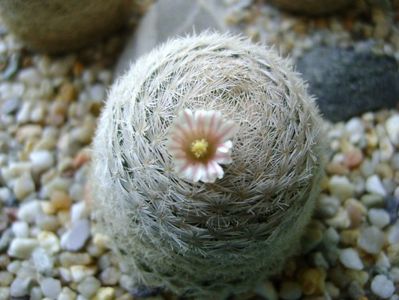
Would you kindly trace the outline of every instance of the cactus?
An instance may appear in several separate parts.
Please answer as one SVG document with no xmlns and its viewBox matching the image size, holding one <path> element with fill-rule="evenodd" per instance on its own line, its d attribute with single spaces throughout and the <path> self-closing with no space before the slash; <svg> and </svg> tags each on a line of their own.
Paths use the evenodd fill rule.
<svg viewBox="0 0 399 300">
<path fill-rule="evenodd" d="M 66 1 L 62 0 L 0 0 L 0 11 L 1 17 L 11 32 L 20 38 L 24 43 L 33 48 L 50 52 L 60 52 L 77 49 L 103 37 L 121 27 L 127 20 L 132 3 L 132 0 L 115 0 L 111 1 L 103 0 L 70 0 Z"/>
<path fill-rule="evenodd" d="M 294 0 L 296 1 L 288 0 L 266 0 L 270 3 L 278 7 L 292 12 L 297 13 L 312 15 L 321 15 L 333 13 L 355 3 L 355 1 L 349 0 Z"/>
<path fill-rule="evenodd" d="M 246 291 L 259 281 L 280 271 L 286 258 L 295 252 L 301 234 L 311 215 L 322 171 L 320 133 L 321 122 L 313 100 L 306 92 L 304 84 L 288 60 L 281 58 L 272 50 L 235 36 L 208 33 L 171 40 L 138 60 L 111 88 L 93 143 L 93 162 L 90 181 L 96 218 L 100 229 L 112 239 L 112 244 L 123 265 L 129 269 L 136 284 L 166 288 L 178 294 L 212 298 Z M 170 149 L 170 137 L 175 123 L 180 121 L 182 112 L 201 115 L 203 110 L 210 111 L 236 125 L 236 130 L 225 144 L 232 158 L 224 161 L 223 172 L 202 181 L 183 179 L 177 171 Z M 207 142 L 201 138 L 191 144 L 191 150 L 198 159 L 207 151 Z"/>
</svg>

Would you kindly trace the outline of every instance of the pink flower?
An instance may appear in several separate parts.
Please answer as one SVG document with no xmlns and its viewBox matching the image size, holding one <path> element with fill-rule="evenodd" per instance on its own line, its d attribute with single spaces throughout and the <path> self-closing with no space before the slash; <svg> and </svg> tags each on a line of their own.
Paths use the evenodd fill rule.
<svg viewBox="0 0 399 300">
<path fill-rule="evenodd" d="M 229 140 L 236 131 L 238 126 L 232 121 L 223 119 L 221 113 L 217 111 L 208 111 L 200 110 L 193 112 L 188 109 L 184 109 L 176 118 L 172 125 L 167 146 L 169 151 L 173 158 L 176 173 L 181 177 L 194 182 L 202 181 L 205 182 L 212 182 L 223 177 L 224 172 L 220 164 L 228 164 L 232 162 L 230 154 L 233 143 Z"/>
</svg>

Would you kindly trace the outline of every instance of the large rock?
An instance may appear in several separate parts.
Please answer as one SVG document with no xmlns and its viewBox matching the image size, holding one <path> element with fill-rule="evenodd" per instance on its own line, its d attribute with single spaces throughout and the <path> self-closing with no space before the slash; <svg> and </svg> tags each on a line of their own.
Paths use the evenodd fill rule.
<svg viewBox="0 0 399 300">
<path fill-rule="evenodd" d="M 148 52 L 158 45 L 175 36 L 182 36 L 196 32 L 198 33 L 205 30 L 215 30 L 221 32 L 227 31 L 224 22 L 224 16 L 226 8 L 222 5 L 220 0 L 160 0 L 151 7 L 145 16 L 141 21 L 137 29 L 128 42 L 117 64 L 114 75 L 116 77 L 122 74 L 128 69 L 129 65 L 142 55 Z"/>
<path fill-rule="evenodd" d="M 309 84 L 310 92 L 317 97 L 317 101 L 320 109 L 325 118 L 332 121 L 341 121 L 362 113 L 383 108 L 392 108 L 396 106 L 399 101 L 399 74 L 398 65 L 394 58 L 388 56 L 375 54 L 370 51 L 357 52 L 353 50 L 349 50 L 334 48 L 319 47 L 313 50 L 304 55 L 299 61 L 297 65 L 304 78 Z"/>
<path fill-rule="evenodd" d="M 267 0 L 267 2 L 272 4 L 278 7 L 291 12 L 312 15 L 320 15 L 332 13 L 342 9 L 348 6 L 355 1 L 349 0 Z"/>
</svg>

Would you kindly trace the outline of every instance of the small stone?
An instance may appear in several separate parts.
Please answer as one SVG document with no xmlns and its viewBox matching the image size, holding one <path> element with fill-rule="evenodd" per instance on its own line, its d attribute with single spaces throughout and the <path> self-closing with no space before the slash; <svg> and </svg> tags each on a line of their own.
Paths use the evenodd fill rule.
<svg viewBox="0 0 399 300">
<path fill-rule="evenodd" d="M 61 85 L 59 92 L 57 96 L 57 99 L 67 101 L 67 102 L 71 102 L 76 99 L 76 90 L 73 84 L 69 83 L 70 82 L 66 82 Z"/>
<path fill-rule="evenodd" d="M 362 249 L 368 253 L 373 254 L 378 254 L 381 250 L 385 242 L 385 238 L 384 234 L 381 230 L 374 226 L 373 226 L 365 228 L 361 231 L 358 242 L 358 246 Z"/>
<path fill-rule="evenodd" d="M 368 217 L 372 225 L 374 225 L 379 228 L 383 228 L 390 223 L 390 217 L 388 213 L 385 210 L 381 209 L 371 208 L 368 213 Z"/>
<path fill-rule="evenodd" d="M 72 265 L 70 269 L 71 273 L 71 277 L 74 282 L 80 282 L 85 278 L 91 276 L 95 274 L 95 269 L 94 267 L 90 267 L 79 265 Z"/>
<path fill-rule="evenodd" d="M 90 236 L 90 222 L 86 219 L 82 219 L 73 223 L 71 228 L 61 236 L 61 247 L 69 251 L 79 251 L 85 244 L 87 240 Z"/>
<path fill-rule="evenodd" d="M 362 151 L 356 148 L 355 148 L 345 153 L 344 163 L 349 169 L 353 169 L 356 168 L 362 163 L 363 159 L 363 155 Z"/>
<path fill-rule="evenodd" d="M 76 293 L 69 288 L 68 287 L 64 287 L 58 297 L 57 300 L 75 300 L 76 298 Z"/>
<path fill-rule="evenodd" d="M 27 223 L 22 221 L 17 221 L 12 224 L 12 230 L 16 238 L 27 238 L 29 234 L 29 227 Z"/>
<path fill-rule="evenodd" d="M 48 254 L 43 248 L 39 247 L 33 251 L 32 256 L 33 262 L 35 267 L 37 271 L 43 274 L 50 274 L 53 268 L 54 262 L 53 258 L 50 256 Z"/>
<path fill-rule="evenodd" d="M 43 294 L 40 288 L 35 286 L 36 287 L 33 287 L 30 291 L 29 300 L 42 300 L 44 298 L 43 295 Z"/>
<path fill-rule="evenodd" d="M 55 190 L 51 195 L 50 202 L 56 211 L 60 210 L 64 210 L 69 209 L 70 205 L 71 207 L 72 200 L 66 192 L 62 191 Z"/>
<path fill-rule="evenodd" d="M 334 299 L 338 299 L 340 294 L 340 290 L 331 282 L 326 282 L 326 291 L 328 295 Z"/>
<path fill-rule="evenodd" d="M 339 258 L 341 263 L 346 267 L 350 269 L 358 270 L 362 270 L 364 266 L 360 258 L 358 253 L 355 249 L 351 248 L 345 248 L 347 249 L 342 249 L 340 252 Z"/>
<path fill-rule="evenodd" d="M 99 277 L 101 281 L 104 285 L 115 285 L 118 283 L 120 276 L 120 271 L 113 267 L 108 267 L 110 268 L 107 268 L 101 272 Z"/>
<path fill-rule="evenodd" d="M 365 206 L 370 207 L 379 206 L 383 204 L 384 203 L 384 199 L 382 196 L 375 194 L 366 194 L 362 196 L 361 197 L 361 201 Z"/>
<path fill-rule="evenodd" d="M 47 231 L 42 231 L 37 235 L 37 239 L 39 242 L 40 246 L 44 248 L 48 253 L 53 254 L 54 254 L 60 251 L 60 243 L 59 239 L 57 235 L 51 232 Z"/>
<path fill-rule="evenodd" d="M 340 200 L 336 197 L 329 196 L 325 195 L 320 195 L 320 196 L 317 202 L 316 210 L 317 214 L 323 217 L 332 217 L 337 213 L 340 206 Z"/>
<path fill-rule="evenodd" d="M 17 277 L 12 283 L 10 287 L 10 295 L 13 297 L 19 297 L 28 296 L 30 287 L 31 287 L 32 281 L 30 278 L 21 278 Z"/>
<path fill-rule="evenodd" d="M 303 293 L 306 295 L 310 295 L 321 294 L 324 292 L 325 288 L 325 284 L 326 272 L 324 269 L 316 268 L 308 268 L 303 271 L 300 275 L 300 281 L 302 288 Z"/>
<path fill-rule="evenodd" d="M 366 190 L 370 193 L 372 193 L 380 195 L 384 197 L 388 194 L 387 193 L 378 175 L 371 175 L 366 181 Z"/>
<path fill-rule="evenodd" d="M 97 292 L 94 299 L 97 300 L 113 300 L 115 296 L 115 289 L 111 287 L 101 287 Z"/>
<path fill-rule="evenodd" d="M 336 228 L 341 229 L 349 228 L 351 221 L 348 214 L 347 210 L 346 210 L 341 207 L 340 208 L 337 214 L 332 218 L 326 220 L 326 222 L 327 224 Z"/>
<path fill-rule="evenodd" d="M 62 266 L 66 267 L 70 267 L 74 265 L 87 265 L 91 263 L 92 261 L 91 256 L 86 253 L 76 253 L 64 252 L 60 254 L 59 259 L 60 262 Z"/>
<path fill-rule="evenodd" d="M 358 239 L 359 235 L 359 230 L 355 229 L 349 229 L 341 231 L 340 239 L 341 237 L 341 243 L 344 245 L 356 246 L 357 244 Z"/>
<path fill-rule="evenodd" d="M 92 100 L 97 101 L 104 101 L 104 100 L 106 96 L 106 91 L 104 86 L 100 84 L 94 84 L 90 89 L 90 96 Z"/>
<path fill-rule="evenodd" d="M 385 253 L 384 252 L 380 252 L 378 255 L 377 260 L 375 265 L 380 269 L 385 271 L 384 272 L 388 271 L 389 268 L 390 270 L 391 265 L 389 259 Z"/>
<path fill-rule="evenodd" d="M 267 281 L 257 285 L 257 286 L 255 289 L 255 293 L 260 296 L 266 299 L 271 300 L 278 300 L 278 295 L 276 290 L 272 282 L 268 280 Z"/>
<path fill-rule="evenodd" d="M 40 286 L 42 291 L 45 296 L 51 299 L 56 299 L 60 293 L 61 291 L 61 285 L 60 281 L 52 278 L 45 278 L 40 282 Z"/>
<path fill-rule="evenodd" d="M 43 150 L 37 150 L 39 151 L 34 151 L 30 153 L 29 157 L 31 162 L 32 162 L 32 168 L 34 172 L 39 173 L 44 171 L 48 169 L 53 166 L 54 162 L 54 160 L 53 156 L 49 151 Z"/>
<path fill-rule="evenodd" d="M 31 176 L 29 173 L 24 173 L 23 175 L 16 180 L 14 187 L 14 193 L 16 197 L 18 200 L 22 200 L 27 196 L 33 192 L 35 191 L 35 185 Z"/>
<path fill-rule="evenodd" d="M 34 239 L 26 238 L 14 238 L 16 239 L 12 240 L 11 244 L 8 250 L 8 255 L 18 258 L 23 259 L 25 259 L 29 258 L 32 252 L 37 245 L 38 247 L 38 241 Z"/>
<path fill-rule="evenodd" d="M 287 300 L 293 300 L 300 299 L 302 294 L 302 290 L 300 284 L 296 282 L 288 281 L 284 281 L 281 286 L 279 294 L 282 299 Z"/>
<path fill-rule="evenodd" d="M 87 217 L 88 213 L 85 202 L 81 201 L 83 202 L 79 202 L 72 205 L 71 210 L 71 222 L 73 223 L 77 221 L 86 217 Z"/>
<path fill-rule="evenodd" d="M 6 300 L 10 298 L 10 289 L 7 287 L 0 287 L 0 299 L 2 300 Z"/>
<path fill-rule="evenodd" d="M 387 131 L 388 135 L 389 138 L 392 143 L 397 146 L 399 145 L 399 115 L 395 114 L 386 120 L 385 127 Z"/>
<path fill-rule="evenodd" d="M 331 177 L 329 184 L 329 188 L 332 195 L 336 196 L 342 200 L 346 200 L 348 198 L 352 197 L 355 190 L 353 184 L 349 181 L 347 177 L 343 176 L 337 176 L 335 175 Z"/>
<path fill-rule="evenodd" d="M 24 221 L 29 223 L 33 223 L 36 221 L 36 217 L 40 216 L 42 214 L 42 210 L 40 202 L 36 200 L 31 201 L 22 203 L 19 209 L 17 214 L 18 218 Z"/>
<path fill-rule="evenodd" d="M 10 273 L 6 271 L 0 271 L 0 286 L 9 286 L 13 280 L 13 275 Z"/>
<path fill-rule="evenodd" d="M 373 279 L 371 283 L 371 289 L 374 294 L 383 299 L 387 299 L 392 296 L 395 291 L 394 283 L 390 280 L 384 275 L 378 275 L 373 278 Z"/>
<path fill-rule="evenodd" d="M 82 282 L 78 284 L 77 288 L 78 292 L 84 296 L 84 297 L 88 298 L 92 297 L 101 286 L 101 284 L 99 280 L 98 280 L 94 277 L 90 276 L 90 277 L 85 278 Z"/>
<path fill-rule="evenodd" d="M 399 243 L 399 221 L 396 222 L 396 223 L 391 226 L 388 230 L 387 237 L 388 243 L 391 245 L 395 245 L 393 244 Z"/>
<path fill-rule="evenodd" d="M 363 204 L 359 201 L 351 198 L 346 201 L 345 202 L 345 208 L 348 214 L 349 220 L 350 218 L 350 223 L 352 227 L 356 227 L 360 225 L 363 221 L 367 212 L 367 211 Z"/>
</svg>

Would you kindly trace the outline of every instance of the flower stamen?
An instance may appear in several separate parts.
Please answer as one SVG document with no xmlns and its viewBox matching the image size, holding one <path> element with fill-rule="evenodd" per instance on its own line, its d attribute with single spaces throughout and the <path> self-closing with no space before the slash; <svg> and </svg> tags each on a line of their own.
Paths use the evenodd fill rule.
<svg viewBox="0 0 399 300">
<path fill-rule="evenodd" d="M 192 142 L 191 147 L 191 151 L 194 156 L 199 159 L 205 157 L 208 153 L 208 148 L 209 144 L 208 143 L 205 139 L 201 138 L 203 139 L 198 139 Z"/>
</svg>

